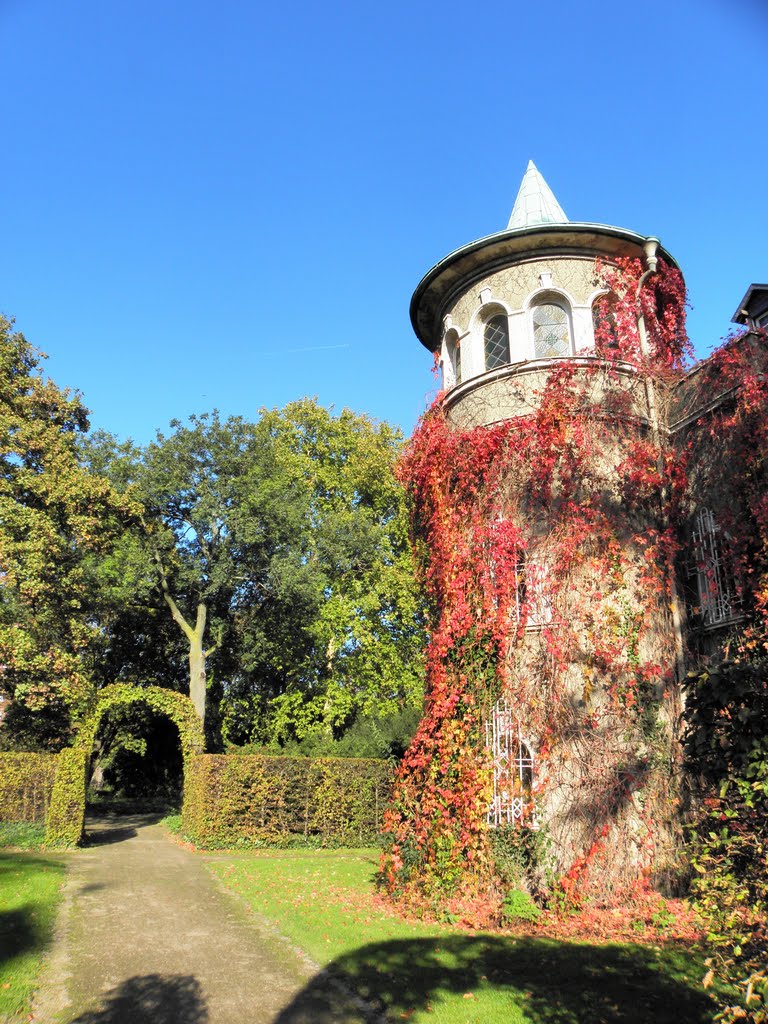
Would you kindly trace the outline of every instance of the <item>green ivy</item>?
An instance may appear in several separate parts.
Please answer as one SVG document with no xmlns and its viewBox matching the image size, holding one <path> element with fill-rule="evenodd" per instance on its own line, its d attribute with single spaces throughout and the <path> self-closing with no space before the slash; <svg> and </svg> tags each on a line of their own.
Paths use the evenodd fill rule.
<svg viewBox="0 0 768 1024">
<path fill-rule="evenodd" d="M 62 751 L 58 756 L 58 765 L 46 825 L 46 845 L 51 846 L 75 846 L 82 837 L 86 799 L 86 772 L 97 731 L 104 715 L 114 708 L 142 703 L 157 713 L 166 715 L 178 727 L 184 764 L 185 786 L 191 758 L 204 750 L 204 738 L 201 723 L 189 698 L 179 693 L 158 687 L 141 687 L 128 684 L 114 684 L 100 691 L 94 709 L 81 726 L 73 746 Z"/>
</svg>

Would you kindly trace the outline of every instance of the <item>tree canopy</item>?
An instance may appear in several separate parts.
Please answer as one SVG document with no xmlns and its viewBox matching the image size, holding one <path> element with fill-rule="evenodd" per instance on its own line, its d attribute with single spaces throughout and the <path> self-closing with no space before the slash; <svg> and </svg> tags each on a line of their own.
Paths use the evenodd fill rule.
<svg viewBox="0 0 768 1024">
<path fill-rule="evenodd" d="M 129 498 L 119 495 L 107 480 L 86 470 L 79 459 L 77 439 L 88 427 L 87 414 L 78 396 L 61 389 L 41 374 L 41 356 L 7 318 L 0 317 L 0 664 L 0 685 L 12 701 L 11 723 L 28 742 L 44 745 L 60 742 L 70 720 L 77 720 L 86 710 L 93 694 L 93 668 L 102 640 L 93 615 L 94 595 L 88 577 L 87 558 L 106 556 L 123 526 L 136 511 Z"/>
<path fill-rule="evenodd" d="M 337 416 L 307 398 L 279 410 L 263 410 L 256 422 L 211 413 L 178 422 L 143 450 L 99 433 L 88 442 L 87 457 L 93 472 L 106 473 L 144 512 L 97 567 L 103 627 L 110 637 L 106 659 L 109 678 L 139 677 L 143 666 L 152 668 L 152 682 L 167 661 L 166 685 L 188 689 L 201 717 L 207 716 L 208 737 L 237 743 L 299 740 L 315 731 L 337 732 L 360 716 L 393 714 L 420 702 L 422 630 L 420 608 L 411 568 L 404 494 L 392 471 L 402 440 L 398 431 L 346 410 Z M 186 680 L 178 670 L 182 649 L 187 657 Z M 140 621 L 143 629 L 135 645 L 129 639 Z"/>
</svg>

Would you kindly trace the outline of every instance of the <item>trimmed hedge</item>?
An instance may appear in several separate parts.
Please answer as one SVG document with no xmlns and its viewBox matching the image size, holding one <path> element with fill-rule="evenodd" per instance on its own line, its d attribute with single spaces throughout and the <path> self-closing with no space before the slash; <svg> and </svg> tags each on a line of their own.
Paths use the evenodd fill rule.
<svg viewBox="0 0 768 1024">
<path fill-rule="evenodd" d="M 83 833 L 86 778 L 87 765 L 90 752 L 78 747 L 70 747 L 62 750 L 58 756 L 58 766 L 50 805 L 46 822 L 45 846 L 56 847 L 69 847 L 79 843 Z"/>
<path fill-rule="evenodd" d="M 184 761 L 185 787 L 188 762 L 193 754 L 201 752 L 205 748 L 202 727 L 191 701 L 188 697 L 176 692 L 153 686 L 139 687 L 129 684 L 113 684 L 100 691 L 95 708 L 80 729 L 74 746 L 61 752 L 46 825 L 46 845 L 55 847 L 76 845 L 82 837 L 86 803 L 87 767 L 96 733 L 104 715 L 114 708 L 143 703 L 159 714 L 165 714 L 178 728 Z"/>
<path fill-rule="evenodd" d="M 393 769 L 389 762 L 371 759 L 270 757 L 261 755 L 197 755 L 192 757 L 186 774 L 182 826 L 182 833 L 202 848 L 281 846 L 320 846 L 329 847 L 371 845 L 376 842 L 384 810 L 391 794 Z"/>
<path fill-rule="evenodd" d="M 44 822 L 49 808 L 57 765 L 58 755 L 41 753 L 19 753 L 1 752 L 0 757 L 0 822 Z"/>
</svg>

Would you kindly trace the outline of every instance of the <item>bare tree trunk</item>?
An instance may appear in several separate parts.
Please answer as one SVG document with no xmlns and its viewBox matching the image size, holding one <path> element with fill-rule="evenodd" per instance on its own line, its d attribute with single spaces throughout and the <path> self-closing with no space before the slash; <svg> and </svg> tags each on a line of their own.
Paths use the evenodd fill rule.
<svg viewBox="0 0 768 1024">
<path fill-rule="evenodd" d="M 203 641 L 207 612 L 206 606 L 200 602 L 197 611 L 196 628 L 188 634 L 189 644 L 189 684 L 190 696 L 201 721 L 204 725 L 206 706 L 206 652 L 203 646 Z"/>
<path fill-rule="evenodd" d="M 207 605 L 202 601 L 198 603 L 196 619 L 194 628 L 186 621 L 171 592 L 159 553 L 155 551 L 155 559 L 158 566 L 163 596 L 173 618 L 189 642 L 189 694 L 202 725 L 205 726 L 206 696 L 206 659 L 213 649 L 206 651 L 203 645 L 207 618 Z"/>
</svg>

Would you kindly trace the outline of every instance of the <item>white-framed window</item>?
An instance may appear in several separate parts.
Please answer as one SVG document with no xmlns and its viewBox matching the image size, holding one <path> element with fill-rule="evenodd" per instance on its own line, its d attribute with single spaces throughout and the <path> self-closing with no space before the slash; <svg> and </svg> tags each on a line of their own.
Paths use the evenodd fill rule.
<svg viewBox="0 0 768 1024">
<path fill-rule="evenodd" d="M 695 576 L 699 612 L 703 626 L 711 626 L 725 623 L 741 615 L 741 604 L 733 569 L 733 563 L 727 548 L 727 538 L 723 533 L 712 511 L 702 507 L 696 514 L 691 533 L 691 554 L 690 575 Z"/>
<path fill-rule="evenodd" d="M 446 350 L 451 370 L 451 385 L 460 384 L 462 379 L 461 352 L 460 342 L 458 333 L 455 329 L 451 329 L 447 333 L 445 337 Z"/>
<path fill-rule="evenodd" d="M 548 587 L 548 573 L 545 565 L 535 561 L 529 561 L 522 566 L 524 606 L 526 610 L 526 628 L 533 629 L 540 628 L 552 622 L 552 607 Z"/>
<path fill-rule="evenodd" d="M 485 369 L 489 370 L 510 363 L 509 323 L 507 315 L 502 313 L 492 315 L 485 323 L 483 328 L 484 342 Z"/>
<path fill-rule="evenodd" d="M 565 299 L 559 296 L 546 295 L 537 300 L 531 308 L 531 315 L 535 358 L 560 358 L 570 356 L 573 352 L 573 335 L 570 309 Z"/>
<path fill-rule="evenodd" d="M 496 539 L 490 544 L 489 559 L 490 582 L 493 589 L 493 604 L 498 609 L 499 605 L 506 606 L 510 623 L 523 624 L 526 629 L 538 629 L 552 622 L 552 606 L 549 594 L 547 567 L 543 562 L 527 557 L 525 549 L 512 538 L 512 543 L 504 541 L 505 528 L 511 524 L 501 516 L 495 524 Z"/>
<path fill-rule="evenodd" d="M 493 796 L 487 812 L 487 822 L 492 827 L 510 824 L 537 826 L 533 809 L 534 759 L 532 745 L 524 736 L 518 718 L 505 700 L 500 700 L 493 707 L 490 718 L 485 724 L 486 744 L 493 763 Z"/>
</svg>

